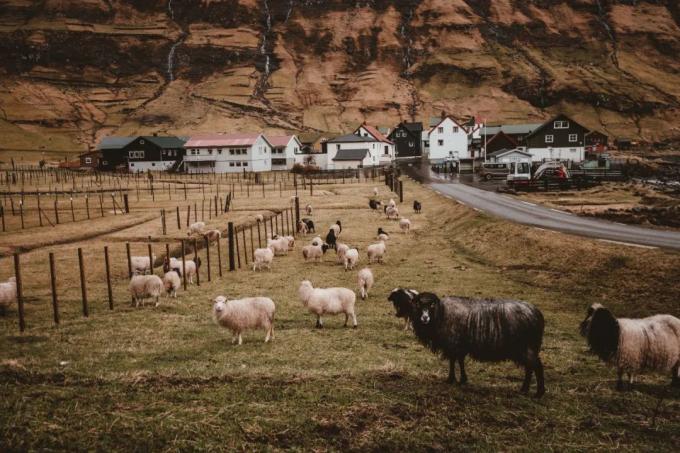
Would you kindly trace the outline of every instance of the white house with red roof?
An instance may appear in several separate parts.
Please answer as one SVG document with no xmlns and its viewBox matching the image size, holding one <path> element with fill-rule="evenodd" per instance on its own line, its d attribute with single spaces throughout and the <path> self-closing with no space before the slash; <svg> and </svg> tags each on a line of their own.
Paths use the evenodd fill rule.
<svg viewBox="0 0 680 453">
<path fill-rule="evenodd" d="M 238 134 L 209 134 L 192 136 L 184 145 L 186 152 L 184 158 L 185 169 L 189 173 L 214 173 L 259 172 L 270 171 L 272 167 L 272 145 L 262 133 L 240 133 Z"/>
<path fill-rule="evenodd" d="M 434 161 L 448 159 L 458 160 L 461 159 L 470 159 L 470 155 L 468 143 L 468 129 L 449 116 L 444 116 L 438 123 L 431 127 L 428 134 L 429 146 L 429 159 Z"/>
<path fill-rule="evenodd" d="M 268 135 L 266 138 L 272 146 L 272 152 L 271 156 L 272 164 L 272 170 L 290 170 L 296 162 L 296 156 L 302 156 L 302 145 L 296 135 Z"/>
<path fill-rule="evenodd" d="M 362 123 L 354 132 L 354 134 L 363 137 L 371 137 L 377 142 L 379 147 L 378 152 L 378 163 L 381 165 L 386 165 L 391 163 L 395 158 L 395 144 L 384 135 L 376 128 L 365 123 Z"/>
</svg>

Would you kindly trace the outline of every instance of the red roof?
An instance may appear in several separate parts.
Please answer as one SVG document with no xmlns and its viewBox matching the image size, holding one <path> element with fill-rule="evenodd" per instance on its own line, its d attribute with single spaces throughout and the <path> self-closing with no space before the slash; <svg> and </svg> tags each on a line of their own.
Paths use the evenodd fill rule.
<svg viewBox="0 0 680 453">
<path fill-rule="evenodd" d="M 252 146 L 260 136 L 260 133 L 243 133 L 241 134 L 209 134 L 192 136 L 184 145 L 185 148 L 198 147 L 211 147 L 234 146 Z"/>
<path fill-rule="evenodd" d="M 274 147 L 285 147 L 290 141 L 292 139 L 296 136 L 293 135 L 285 135 L 281 136 L 268 136 L 266 137 L 270 144 Z"/>
<path fill-rule="evenodd" d="M 393 144 L 393 142 L 388 139 L 380 132 L 376 128 L 365 123 L 364 123 L 359 127 L 362 127 L 367 130 L 369 134 L 370 134 L 377 140 L 384 143 Z M 357 130 L 359 129 L 358 127 Z"/>
</svg>

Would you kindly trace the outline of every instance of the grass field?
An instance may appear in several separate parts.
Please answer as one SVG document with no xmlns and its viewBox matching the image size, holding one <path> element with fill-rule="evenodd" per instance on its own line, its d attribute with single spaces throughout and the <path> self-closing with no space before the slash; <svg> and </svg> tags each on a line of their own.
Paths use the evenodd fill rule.
<svg viewBox="0 0 680 453">
<path fill-rule="evenodd" d="M 298 282 L 308 277 L 317 286 L 345 286 L 356 289 L 356 272 L 346 272 L 327 254 L 322 264 L 303 264 L 299 249 L 311 236 L 297 240 L 295 253 L 276 258 L 271 272 L 238 271 L 181 293 L 177 299 L 157 307 L 131 308 L 125 301 L 125 268 L 118 250 L 116 257 L 116 310 L 108 311 L 100 267 L 91 267 L 91 317 L 80 318 L 77 267 L 65 275 L 60 297 L 64 312 L 62 326 L 52 327 L 48 284 L 41 272 L 47 251 L 73 251 L 77 246 L 95 250 L 114 241 L 157 233 L 157 220 L 85 241 L 37 248 L 27 256 L 27 307 L 28 331 L 18 334 L 15 309 L 0 319 L 0 446 L 4 450 L 46 449 L 151 450 L 278 450 L 566 450 L 605 449 L 675 451 L 680 424 L 680 391 L 669 388 L 670 376 L 643 375 L 632 392 L 615 392 L 615 373 L 589 354 L 576 329 L 590 302 L 603 302 L 621 316 L 642 316 L 661 311 L 680 316 L 680 254 L 665 251 L 627 248 L 506 223 L 472 211 L 409 181 L 401 210 L 415 225 L 411 235 L 399 234 L 397 225 L 366 208 L 374 183 L 328 185 L 301 199 L 314 205 L 314 220 L 321 233 L 338 218 L 344 223 L 341 240 L 358 246 L 365 266 L 365 250 L 380 225 L 392 232 L 385 265 L 372 265 L 377 282 L 367 302 L 357 301 L 358 329 L 344 329 L 341 317 L 327 318 L 324 330 L 314 329 L 314 318 L 304 310 L 297 297 Z M 469 384 L 463 387 L 446 385 L 447 366 L 403 330 L 385 296 L 396 286 L 467 296 L 521 298 L 539 306 L 547 319 L 542 357 L 546 368 L 547 394 L 540 400 L 518 394 L 523 372 L 510 364 L 482 364 L 468 361 Z M 263 344 L 264 332 L 246 333 L 243 346 L 232 346 L 229 332 L 220 331 L 211 319 L 212 298 L 220 294 L 235 297 L 266 294 L 277 303 L 275 341 Z M 234 212 L 221 215 L 215 222 L 248 220 L 256 213 L 289 206 L 289 196 L 266 199 L 235 199 Z M 421 216 L 410 213 L 413 197 L 424 203 Z M 3 280 L 9 273 L 9 259 L 0 261 Z M 391 197 L 384 186 L 379 186 L 383 200 Z"/>
</svg>

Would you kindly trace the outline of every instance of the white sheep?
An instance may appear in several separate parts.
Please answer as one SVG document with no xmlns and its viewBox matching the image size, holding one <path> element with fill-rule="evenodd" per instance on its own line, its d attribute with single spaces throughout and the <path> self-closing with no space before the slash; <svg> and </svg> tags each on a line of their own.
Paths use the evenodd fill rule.
<svg viewBox="0 0 680 453">
<path fill-rule="evenodd" d="M 399 222 L 399 225 L 401 229 L 404 233 L 408 233 L 410 231 L 411 223 L 409 219 L 405 218 L 401 218 Z"/>
<path fill-rule="evenodd" d="M 338 263 L 343 263 L 345 254 L 350 248 L 349 245 L 342 243 L 336 243 L 336 254 Z"/>
<path fill-rule="evenodd" d="M 289 242 L 287 238 L 279 237 L 275 239 L 267 239 L 267 247 L 273 251 L 275 255 L 287 255 L 289 248 Z"/>
<path fill-rule="evenodd" d="M 378 262 L 383 263 L 384 256 L 386 253 L 386 246 L 383 240 L 378 243 L 369 245 L 367 249 L 368 260 L 369 264 L 374 262 Z"/>
<path fill-rule="evenodd" d="M 308 233 L 308 228 L 306 223 L 301 220 L 299 220 L 297 226 L 298 233 L 305 235 Z"/>
<path fill-rule="evenodd" d="M 325 242 L 318 236 L 317 236 L 313 238 L 311 242 L 311 245 L 318 246 L 322 245 Z"/>
<path fill-rule="evenodd" d="M 195 234 L 202 234 L 203 230 L 205 229 L 206 225 L 204 222 L 195 222 L 190 225 L 187 234 L 189 236 L 191 236 Z"/>
<path fill-rule="evenodd" d="M 362 300 L 364 300 L 368 297 L 369 291 L 372 287 L 374 283 L 374 277 L 372 271 L 368 268 L 364 268 L 359 271 L 358 276 L 358 282 L 359 290 Z"/>
<path fill-rule="evenodd" d="M 270 248 L 259 248 L 254 251 L 253 271 L 257 270 L 261 270 L 262 267 L 265 267 L 269 270 L 271 270 L 271 264 L 273 260 L 274 256 L 274 251 Z"/>
<path fill-rule="evenodd" d="M 196 262 L 190 259 L 185 259 L 186 267 L 186 277 L 189 283 L 193 284 L 193 279 L 197 272 L 197 267 Z M 169 265 L 171 270 L 177 270 L 181 277 L 185 272 L 182 260 L 172 257 L 171 256 Z"/>
<path fill-rule="evenodd" d="M 396 207 L 396 204 L 394 200 L 392 199 L 391 198 L 387 204 L 387 207 L 392 207 L 392 208 Z"/>
<path fill-rule="evenodd" d="M 374 187 L 373 190 L 374 197 L 375 196 L 377 197 L 379 193 L 379 191 L 377 187 Z"/>
<path fill-rule="evenodd" d="M 0 308 L 3 312 L 13 304 L 17 300 L 17 296 L 16 277 L 11 277 L 5 282 L 0 283 Z"/>
<path fill-rule="evenodd" d="M 345 270 L 353 269 L 356 265 L 359 259 L 359 253 L 356 248 L 352 248 L 345 253 L 343 261 Z"/>
<path fill-rule="evenodd" d="M 264 222 L 264 218 L 262 214 L 258 214 L 254 216 L 257 223 L 261 223 Z"/>
<path fill-rule="evenodd" d="M 287 235 L 289 236 L 283 236 L 288 242 L 288 250 L 290 251 L 294 250 L 295 243 L 295 239 L 294 236 L 293 236 Z"/>
<path fill-rule="evenodd" d="M 203 234 L 204 238 L 206 238 L 208 241 L 210 243 L 218 241 L 221 237 L 221 231 L 217 229 L 212 229 L 214 230 L 209 230 Z"/>
<path fill-rule="evenodd" d="M 385 233 L 382 233 L 377 236 L 377 240 L 381 241 L 385 241 L 389 240 L 389 236 Z"/>
<path fill-rule="evenodd" d="M 165 290 L 169 297 L 177 298 L 177 291 L 181 285 L 181 280 L 178 273 L 172 270 L 165 273 L 163 280 Z"/>
<path fill-rule="evenodd" d="M 241 334 L 247 330 L 252 329 L 262 328 L 266 331 L 265 344 L 274 338 L 274 323 L 275 305 L 271 298 L 263 297 L 252 297 L 234 300 L 228 300 L 223 296 L 219 296 L 214 299 L 213 314 L 215 320 L 219 326 L 226 328 L 232 331 L 233 337 L 233 343 L 242 344 L 242 338 Z"/>
<path fill-rule="evenodd" d="M 336 223 L 337 224 L 332 224 L 329 228 L 329 230 L 333 230 L 334 232 L 335 237 L 337 238 L 340 236 L 341 232 L 341 226 Z"/>
<path fill-rule="evenodd" d="M 385 211 L 385 213 L 388 219 L 395 219 L 393 220 L 399 219 L 400 215 L 398 209 L 395 207 L 389 206 Z"/>
<path fill-rule="evenodd" d="M 151 271 L 152 267 L 150 265 L 149 255 L 145 256 L 130 256 L 131 269 L 133 274 L 144 274 Z M 155 253 L 151 256 L 155 263 L 156 257 Z"/>
<path fill-rule="evenodd" d="M 313 245 L 307 245 L 302 248 L 302 254 L 305 262 L 312 260 L 319 262 L 323 261 L 323 256 L 328 248 L 327 244 L 323 243 L 323 244 L 317 246 Z"/>
<path fill-rule="evenodd" d="M 353 327 L 357 327 L 356 315 L 354 309 L 356 297 L 354 292 L 350 289 L 337 287 L 329 288 L 314 288 L 309 280 L 305 280 L 300 283 L 299 292 L 300 299 L 304 307 L 317 316 L 316 327 L 323 328 L 323 322 L 321 316 L 324 314 L 334 314 L 345 313 L 345 322 L 344 326 L 346 327 L 350 316 L 352 317 Z"/>
<path fill-rule="evenodd" d="M 307 215 L 310 216 L 312 215 L 313 211 L 312 205 L 311 204 L 307 204 L 305 210 Z"/>
<path fill-rule="evenodd" d="M 130 281 L 129 288 L 131 294 L 135 301 L 135 307 L 139 307 L 141 301 L 143 306 L 146 298 L 154 298 L 157 306 L 159 305 L 159 298 L 165 289 L 164 284 L 160 277 L 156 275 L 134 275 Z"/>
</svg>

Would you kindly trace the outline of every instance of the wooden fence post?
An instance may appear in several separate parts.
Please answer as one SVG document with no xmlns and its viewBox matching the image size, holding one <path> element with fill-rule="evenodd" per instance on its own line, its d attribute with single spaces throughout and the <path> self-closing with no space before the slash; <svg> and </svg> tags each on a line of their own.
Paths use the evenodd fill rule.
<svg viewBox="0 0 680 453">
<path fill-rule="evenodd" d="M 21 199 L 19 203 L 20 212 L 21 228 L 24 229 L 24 223 L 23 206 L 23 202 Z"/>
<path fill-rule="evenodd" d="M 398 179 L 399 185 L 399 197 L 400 203 L 403 203 L 403 181 L 399 180 Z"/>
<path fill-rule="evenodd" d="M 299 198 L 296 194 L 295 199 L 295 220 L 296 228 L 300 221 L 300 209 Z"/>
<path fill-rule="evenodd" d="M 87 297 L 86 281 L 85 276 L 85 272 L 83 258 L 82 248 L 78 248 L 78 256 L 80 273 L 82 302 L 83 314 L 84 317 L 88 317 L 89 313 Z"/>
<path fill-rule="evenodd" d="M 128 194 L 126 193 L 127 194 L 123 194 L 124 212 L 127 214 L 131 213 L 130 212 L 129 205 Z"/>
<path fill-rule="evenodd" d="M 182 269 L 183 287 L 186 292 L 187 289 L 186 266 L 185 253 L 186 255 L 185 241 L 183 238 L 181 241 Z"/>
<path fill-rule="evenodd" d="M 241 267 L 241 262 L 240 249 L 238 235 L 238 227 L 235 231 L 235 239 L 236 253 L 236 257 L 239 270 Z"/>
<path fill-rule="evenodd" d="M 252 260 L 254 263 L 255 259 L 254 254 L 255 249 L 254 245 L 253 228 L 251 224 L 250 229 L 250 239 L 252 256 Z"/>
<path fill-rule="evenodd" d="M 181 230 L 181 224 L 180 213 L 179 206 L 176 207 L 177 225 L 177 229 L 180 230 Z"/>
<path fill-rule="evenodd" d="M 152 246 L 151 241 L 151 237 L 149 236 L 148 248 L 149 264 L 149 274 L 152 275 L 154 274 L 154 263 Z"/>
<path fill-rule="evenodd" d="M 198 253 L 197 240 L 195 237 L 193 241 L 194 257 L 194 261 L 196 264 L 196 282 L 197 286 L 200 286 L 200 267 L 198 264 Z"/>
<path fill-rule="evenodd" d="M 228 251 L 229 267 L 229 271 L 235 271 L 236 267 L 235 268 L 234 245 L 234 227 L 233 222 L 228 222 Z"/>
<path fill-rule="evenodd" d="M 260 222 L 257 222 L 258 240 L 258 247 L 262 248 L 261 230 L 260 226 Z"/>
<path fill-rule="evenodd" d="M 187 207 L 187 216 L 186 227 L 188 228 L 190 224 L 191 204 L 190 206 L 190 203 Z"/>
<path fill-rule="evenodd" d="M 242 228 L 242 234 L 243 242 L 244 254 L 243 252 L 246 267 L 247 267 L 249 262 L 248 257 L 247 250 L 246 239 L 245 228 Z"/>
<path fill-rule="evenodd" d="M 222 269 L 221 246 L 220 243 L 221 238 L 219 237 L 218 236 L 216 243 L 216 248 L 218 260 L 218 272 L 220 277 L 222 277 L 223 276 Z"/>
<path fill-rule="evenodd" d="M 52 300 L 53 318 L 56 325 L 59 325 L 60 321 L 59 314 L 57 293 L 56 282 L 56 272 L 55 267 L 54 256 L 53 252 L 50 252 L 49 255 L 50 277 Z"/>
<path fill-rule="evenodd" d="M 16 294 L 18 306 L 19 322 L 19 326 L 20 332 L 24 332 L 26 327 L 25 320 L 24 305 L 23 296 L 23 292 L 20 267 L 20 255 L 16 253 L 14 255 L 14 267 L 16 283 Z"/>
<path fill-rule="evenodd" d="M 104 247 L 105 266 L 106 270 L 107 290 L 110 311 L 114 309 L 113 295 L 111 281 L 110 264 L 108 246 Z"/>
<path fill-rule="evenodd" d="M 207 271 L 207 274 L 208 282 L 212 281 L 211 280 L 211 272 L 210 251 L 210 245 L 209 241 L 207 237 L 204 237 L 204 239 L 206 250 Z"/>
</svg>

